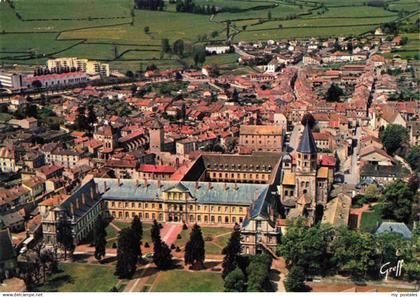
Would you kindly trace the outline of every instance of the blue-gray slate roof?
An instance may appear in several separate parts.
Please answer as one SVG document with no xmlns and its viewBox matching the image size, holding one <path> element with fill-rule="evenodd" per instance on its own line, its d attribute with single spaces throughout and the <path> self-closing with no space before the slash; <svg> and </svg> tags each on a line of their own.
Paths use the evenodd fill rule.
<svg viewBox="0 0 420 297">
<path fill-rule="evenodd" d="M 309 124 L 306 124 L 306 125 L 303 132 L 298 146 L 297 151 L 298 152 L 306 154 L 315 154 L 317 153 L 317 149 L 315 141 L 313 137 L 313 135 L 309 126 Z"/>
<path fill-rule="evenodd" d="M 158 186 L 159 182 L 155 180 L 148 180 L 146 187 L 146 182 L 142 180 L 137 181 L 133 179 L 120 179 L 120 186 L 117 179 L 99 178 L 95 178 L 95 183 L 97 183 L 99 191 L 102 195 L 102 199 L 115 200 L 142 201 L 162 201 L 162 192 L 172 190 L 176 188 L 183 192 L 188 191 L 191 195 L 198 203 L 207 204 L 213 204 L 240 205 L 249 206 L 255 200 L 259 200 L 258 198 L 267 196 L 269 185 L 263 184 L 239 184 L 219 182 L 211 182 L 211 186 L 209 189 L 209 182 L 198 182 L 198 188 L 196 182 L 180 181 L 182 182 L 170 181 L 160 181 L 160 186 Z M 105 183 L 107 188 L 104 192 Z"/>
<path fill-rule="evenodd" d="M 378 227 L 375 232 L 375 235 L 380 234 L 386 232 L 394 232 L 400 234 L 406 239 L 411 239 L 412 235 L 412 233 L 408 227 L 403 223 L 395 222 L 382 222 Z"/>
</svg>

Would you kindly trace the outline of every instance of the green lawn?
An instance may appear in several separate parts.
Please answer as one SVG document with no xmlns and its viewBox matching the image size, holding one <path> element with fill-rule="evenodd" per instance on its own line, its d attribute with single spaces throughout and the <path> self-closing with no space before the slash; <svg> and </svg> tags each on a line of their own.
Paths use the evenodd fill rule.
<svg viewBox="0 0 420 297">
<path fill-rule="evenodd" d="M 191 272 L 180 270 L 169 270 L 171 271 L 159 272 L 159 278 L 156 280 L 159 282 L 153 285 L 153 291 L 158 292 L 223 292 L 223 280 L 221 274 L 217 273 L 209 272 Z"/>
<path fill-rule="evenodd" d="M 46 292 L 107 292 L 118 283 L 118 278 L 113 275 L 114 271 L 114 266 L 108 265 L 97 265 L 73 263 L 59 263 L 59 269 L 63 271 L 50 277 L 47 283 L 42 286 L 37 288 L 37 291 Z"/>
<path fill-rule="evenodd" d="M 205 246 L 206 254 L 211 254 L 220 255 L 224 246 L 226 245 L 231 235 L 232 229 L 228 228 L 218 227 L 202 227 L 202 231 L 205 242 Z M 181 239 L 177 239 L 174 246 L 178 246 L 183 250 L 185 246 L 189 239 L 190 233 L 190 229 L 186 230 L 182 230 L 181 234 Z M 210 238 L 212 240 L 205 240 Z"/>
<path fill-rule="evenodd" d="M 370 212 L 364 212 L 362 215 L 361 221 L 361 225 L 360 227 L 362 231 L 369 232 L 373 232 L 376 228 L 382 221 L 380 212 L 379 205 L 375 205 L 374 207 L 373 205 L 373 210 Z"/>
<path fill-rule="evenodd" d="M 205 63 L 210 65 L 214 65 L 214 64 L 218 65 L 237 64 L 237 63 L 239 56 L 238 54 L 234 53 L 228 53 L 230 54 L 225 54 L 209 56 L 206 58 L 206 62 Z"/>
<path fill-rule="evenodd" d="M 109 224 L 106 229 L 107 233 L 107 246 L 108 248 L 112 247 L 113 243 L 117 243 L 118 241 L 118 231 L 110 224 Z M 143 237 L 142 241 L 144 245 L 147 241 L 151 246 L 151 224 L 143 222 Z M 131 226 L 131 223 L 127 222 L 119 221 L 113 221 L 113 224 L 122 229 L 126 228 Z"/>
</svg>

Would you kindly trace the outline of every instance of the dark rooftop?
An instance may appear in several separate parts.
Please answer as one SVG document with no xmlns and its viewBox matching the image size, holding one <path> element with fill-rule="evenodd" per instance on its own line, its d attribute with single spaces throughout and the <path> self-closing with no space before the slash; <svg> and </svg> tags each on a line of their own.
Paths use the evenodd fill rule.
<svg viewBox="0 0 420 297">
<path fill-rule="evenodd" d="M 305 127 L 300 140 L 297 150 L 297 152 L 308 154 L 316 154 L 317 152 L 316 144 L 311 130 L 308 124 Z"/>
</svg>

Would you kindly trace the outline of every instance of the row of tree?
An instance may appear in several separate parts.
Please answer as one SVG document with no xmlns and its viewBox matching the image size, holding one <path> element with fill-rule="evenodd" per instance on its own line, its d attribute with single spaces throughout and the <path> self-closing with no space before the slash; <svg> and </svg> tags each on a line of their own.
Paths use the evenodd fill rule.
<svg viewBox="0 0 420 297">
<path fill-rule="evenodd" d="M 206 56 L 206 52 L 204 46 L 200 45 L 195 45 L 186 50 L 186 45 L 182 39 L 179 39 L 174 42 L 172 46 L 170 44 L 168 38 L 161 39 L 161 47 L 162 53 L 167 54 L 175 54 L 182 58 L 186 56 L 190 56 L 193 58 L 195 66 L 201 65 L 205 62 Z"/>
<path fill-rule="evenodd" d="M 134 2 L 135 6 L 137 9 L 156 10 L 162 11 L 164 8 L 164 1 L 162 0 L 135 0 Z"/>
<path fill-rule="evenodd" d="M 171 47 L 168 39 L 166 38 L 165 38 L 161 40 L 161 49 L 163 53 L 173 53 L 181 57 L 183 56 L 185 47 L 184 45 L 184 41 L 181 39 L 176 40 Z"/>
<path fill-rule="evenodd" d="M 120 231 L 118 239 L 117 256 L 117 262 L 115 274 L 121 278 L 130 278 L 134 273 L 142 254 L 140 245 L 143 234 L 142 224 L 137 215 L 133 220 L 130 228 L 126 228 Z M 184 257 L 185 263 L 190 265 L 194 268 L 203 268 L 205 257 L 205 252 L 204 241 L 200 226 L 195 224 L 192 229 L 189 240 L 186 244 Z M 159 270 L 166 270 L 174 267 L 171 251 L 167 244 L 161 238 L 160 232 L 161 226 L 156 220 L 153 223 L 151 231 L 151 237 L 153 244 L 153 261 Z M 101 257 L 105 255 L 104 247 L 107 243 L 104 240 L 106 233 L 103 227 L 99 226 L 106 226 L 98 221 L 94 230 L 98 237 L 95 237 L 95 256 Z"/>
<path fill-rule="evenodd" d="M 291 272 L 285 284 L 292 291 L 300 291 L 306 288 L 303 283 L 302 276 L 323 274 L 328 275 L 342 274 L 357 279 L 377 279 L 381 277 L 379 272 L 382 265 L 387 262 L 394 263 L 400 259 L 404 259 L 405 271 L 409 279 L 417 279 L 420 275 L 420 266 L 415 257 L 416 253 L 415 242 L 419 240 L 420 232 L 419 227 L 415 231 L 412 240 L 406 240 L 400 234 L 387 232 L 376 236 L 366 233 L 350 230 L 345 226 L 335 227 L 328 225 L 320 225 L 310 228 L 306 227 L 303 219 L 296 219 L 291 224 L 286 235 L 282 237 L 281 242 L 278 246 L 278 254 L 283 256 Z"/>
<path fill-rule="evenodd" d="M 184 12 L 200 14 L 208 14 L 206 15 L 216 14 L 217 11 L 215 6 L 206 5 L 202 5 L 202 6 L 196 4 L 191 0 L 177 0 L 176 3 L 176 11 L 179 12 Z"/>
</svg>

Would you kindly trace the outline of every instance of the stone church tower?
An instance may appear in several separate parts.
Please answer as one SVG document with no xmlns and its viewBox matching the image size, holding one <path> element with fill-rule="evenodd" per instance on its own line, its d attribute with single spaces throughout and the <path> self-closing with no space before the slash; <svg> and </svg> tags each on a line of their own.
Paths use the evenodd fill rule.
<svg viewBox="0 0 420 297">
<path fill-rule="evenodd" d="M 310 128 L 308 124 L 305 127 L 297 149 L 297 158 L 296 177 L 296 181 L 297 197 L 305 196 L 312 201 L 311 206 L 315 207 L 317 194 L 317 151 L 316 144 L 314 139 Z"/>
<path fill-rule="evenodd" d="M 164 148 L 164 128 L 162 124 L 159 120 L 155 119 L 153 123 L 149 129 L 149 144 L 150 148 L 149 148 L 151 152 L 162 152 Z"/>
</svg>

